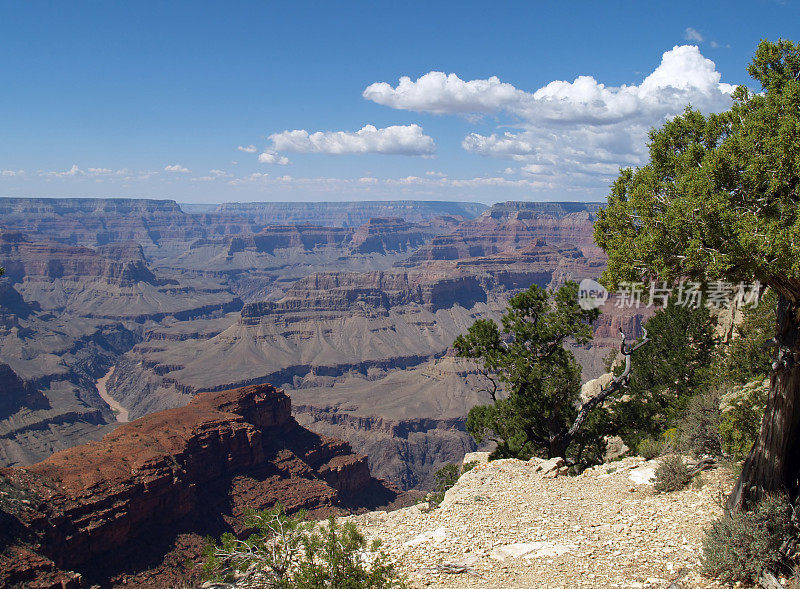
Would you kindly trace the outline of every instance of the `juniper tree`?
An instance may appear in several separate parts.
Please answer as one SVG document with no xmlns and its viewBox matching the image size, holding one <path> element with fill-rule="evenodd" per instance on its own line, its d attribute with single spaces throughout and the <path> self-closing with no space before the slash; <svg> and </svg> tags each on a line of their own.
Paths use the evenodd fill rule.
<svg viewBox="0 0 800 589">
<path fill-rule="evenodd" d="M 626 345 L 623 337 L 622 350 L 627 360 L 625 370 L 595 397 L 584 402 L 580 401 L 581 369 L 565 343 L 586 344 L 592 337 L 592 323 L 600 313 L 595 309 L 582 309 L 578 302 L 578 284 L 568 282 L 552 295 L 536 285 L 511 298 L 500 325 L 490 319 L 477 320 L 466 332 L 455 340 L 454 347 L 459 355 L 479 361 L 480 371 L 490 382 L 488 392 L 492 403 L 473 407 L 469 412 L 466 426 L 469 433 L 479 442 L 490 440 L 498 444 L 494 456 L 524 458 L 543 453 L 551 457 L 566 457 L 572 443 L 579 446 L 596 445 L 602 440 L 602 420 L 595 419 L 597 412 L 606 399 L 626 385 L 630 375 L 630 355 L 634 348 Z"/>
<path fill-rule="evenodd" d="M 708 282 L 720 279 L 733 282 L 758 280 L 778 293 L 773 367 L 769 399 L 759 438 L 747 459 L 728 505 L 732 508 L 744 508 L 751 499 L 770 491 L 786 491 L 795 499 L 800 491 L 800 292 L 800 45 L 780 39 L 777 43 L 761 41 L 747 70 L 760 87 L 756 93 L 741 85 L 733 93 L 733 106 L 726 112 L 706 116 L 691 108 L 650 133 L 649 162 L 641 167 L 621 171 L 595 224 L 595 240 L 610 256 L 603 280 L 610 287 L 621 281 L 659 279 L 671 281 L 687 278 Z"/>
</svg>

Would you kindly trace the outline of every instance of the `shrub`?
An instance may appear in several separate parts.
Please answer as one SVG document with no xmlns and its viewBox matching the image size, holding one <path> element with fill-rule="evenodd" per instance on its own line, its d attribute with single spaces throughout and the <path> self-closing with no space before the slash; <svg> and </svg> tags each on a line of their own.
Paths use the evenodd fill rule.
<svg viewBox="0 0 800 589">
<path fill-rule="evenodd" d="M 291 587 L 307 589 L 323 589 L 327 588 L 346 589 L 385 589 L 406 587 L 405 583 L 398 575 L 393 564 L 385 553 L 379 551 L 380 544 L 377 540 L 370 545 L 352 522 L 347 522 L 339 527 L 334 518 L 330 517 L 326 525 L 319 530 L 306 535 L 303 540 L 304 557 L 300 561 Z"/>
<path fill-rule="evenodd" d="M 661 463 L 655 471 L 654 488 L 655 492 L 671 492 L 679 490 L 687 486 L 690 481 L 690 475 L 689 470 L 682 458 L 676 455 L 671 455 L 664 458 Z"/>
<path fill-rule="evenodd" d="M 765 570 L 773 571 L 782 565 L 783 557 L 780 549 L 784 541 L 792 532 L 791 518 L 792 508 L 783 496 L 769 495 L 763 498 L 752 511 L 730 513 L 715 521 L 707 533 L 703 543 L 703 569 L 706 574 L 716 577 L 727 583 L 755 583 Z"/>
<path fill-rule="evenodd" d="M 441 503 L 447 490 L 453 487 L 458 480 L 460 476 L 471 470 L 478 465 L 478 462 L 472 461 L 463 464 L 453 463 L 448 464 L 436 471 L 434 475 L 436 486 L 434 491 L 428 495 L 427 499 L 432 505 L 436 506 Z"/>
<path fill-rule="evenodd" d="M 326 524 L 315 530 L 315 524 L 305 521 L 304 511 L 289 517 L 279 504 L 272 510 L 248 513 L 244 522 L 255 531 L 244 541 L 229 533 L 223 535 L 219 542 L 209 540 L 204 551 L 206 559 L 204 567 L 206 575 L 217 580 L 231 582 L 238 576 L 258 575 L 258 580 L 264 587 L 278 589 L 320 589 L 324 587 L 385 589 L 406 587 L 387 555 L 379 550 L 379 542 L 369 543 L 350 521 L 340 527 L 332 516 Z"/>
<path fill-rule="evenodd" d="M 619 417 L 622 436 L 629 445 L 642 435 L 657 439 L 665 430 L 676 426 L 690 399 L 703 388 L 716 345 L 709 309 L 703 306 L 696 307 L 678 305 L 672 297 L 669 304 L 655 313 L 645 324 L 650 343 L 633 354 L 632 360 L 634 368 L 624 400 L 613 407 Z"/>
<path fill-rule="evenodd" d="M 638 454 L 648 460 L 652 460 L 673 451 L 676 449 L 678 433 L 676 429 L 672 428 L 663 432 L 659 438 L 643 438 L 636 446 Z"/>
<path fill-rule="evenodd" d="M 463 463 L 461 467 L 461 475 L 462 475 L 470 471 L 478 465 L 478 461 L 472 461 L 464 463 Z"/>
<path fill-rule="evenodd" d="M 709 455 L 714 456 L 720 456 L 722 452 L 721 444 L 720 427 L 721 418 L 719 389 L 712 388 L 695 396 L 689 400 L 687 408 L 678 427 L 678 447 L 697 456 Z"/>
<path fill-rule="evenodd" d="M 761 422 L 765 410 L 769 387 L 769 380 L 757 380 L 732 389 L 720 399 L 721 419 L 719 426 L 721 445 L 723 451 L 737 460 L 741 460 L 748 454 L 759 434 Z"/>
<path fill-rule="evenodd" d="M 664 447 L 662 440 L 656 440 L 652 438 L 645 438 L 638 443 L 636 452 L 647 460 L 652 460 L 662 455 Z"/>
<path fill-rule="evenodd" d="M 434 473 L 435 487 L 433 492 L 428 495 L 429 502 L 433 505 L 438 505 L 444 498 L 446 491 L 452 487 L 459 478 L 459 465 L 455 463 L 450 463 L 439 469 Z"/>
</svg>

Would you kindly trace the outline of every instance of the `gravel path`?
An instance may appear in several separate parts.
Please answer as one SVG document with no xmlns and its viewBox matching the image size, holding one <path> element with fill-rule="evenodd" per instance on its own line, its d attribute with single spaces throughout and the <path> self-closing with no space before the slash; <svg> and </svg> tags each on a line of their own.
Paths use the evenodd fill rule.
<svg viewBox="0 0 800 589">
<path fill-rule="evenodd" d="M 629 458 L 594 468 L 577 477 L 544 475 L 537 470 L 538 461 L 502 460 L 479 466 L 464 475 L 447 494 L 440 508 L 425 512 L 417 506 L 393 512 L 373 512 L 350 518 L 369 536 L 381 538 L 387 551 L 398 559 L 414 587 L 473 588 L 520 588 L 681 587 L 720 587 L 698 574 L 703 533 L 710 519 L 721 515 L 721 500 L 734 482 L 729 472 L 722 470 L 703 472 L 702 486 L 668 494 L 654 494 L 651 485 L 633 483 L 630 472 L 647 475 L 655 465 L 640 458 Z M 444 573 L 445 569 L 465 571 L 458 573 Z"/>
</svg>

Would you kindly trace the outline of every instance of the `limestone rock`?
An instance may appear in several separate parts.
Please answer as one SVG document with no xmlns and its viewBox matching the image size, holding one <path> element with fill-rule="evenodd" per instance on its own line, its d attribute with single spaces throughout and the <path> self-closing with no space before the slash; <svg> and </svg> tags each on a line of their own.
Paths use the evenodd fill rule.
<svg viewBox="0 0 800 589">
<path fill-rule="evenodd" d="M 485 464 L 489 462 L 490 452 L 472 452 L 464 455 L 464 457 L 462 460 L 462 464 L 476 463 L 477 464 Z"/>
<path fill-rule="evenodd" d="M 651 462 L 649 462 L 641 466 L 630 471 L 628 477 L 633 483 L 641 485 L 652 485 L 655 477 L 655 471 L 657 466 Z"/>
</svg>

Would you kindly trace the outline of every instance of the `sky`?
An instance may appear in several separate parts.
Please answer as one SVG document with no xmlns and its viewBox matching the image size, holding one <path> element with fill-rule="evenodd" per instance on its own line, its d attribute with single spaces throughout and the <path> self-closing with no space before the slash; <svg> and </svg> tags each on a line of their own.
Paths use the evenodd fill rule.
<svg viewBox="0 0 800 589">
<path fill-rule="evenodd" d="M 571 1 L 349 1 L 153 2 L 7 0 L 0 4 L 0 196 L 167 198 L 190 203 L 415 199 L 496 202 L 508 200 L 557 201 L 603 201 L 620 168 L 641 165 L 647 160 L 647 132 L 690 105 L 707 113 L 727 109 L 736 84 L 754 85 L 745 70 L 760 39 L 799 39 L 800 9 L 796 1 L 760 0 L 719 2 Z"/>
</svg>

